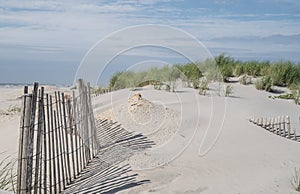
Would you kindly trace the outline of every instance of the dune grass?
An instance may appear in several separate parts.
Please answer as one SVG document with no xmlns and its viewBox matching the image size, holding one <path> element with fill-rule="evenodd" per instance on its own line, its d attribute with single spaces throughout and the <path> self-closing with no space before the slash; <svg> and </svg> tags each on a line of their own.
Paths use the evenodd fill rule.
<svg viewBox="0 0 300 194">
<path fill-rule="evenodd" d="M 237 76 L 246 75 L 256 77 L 264 77 L 268 79 L 272 86 L 279 86 L 290 87 L 295 84 L 300 85 L 300 63 L 296 63 L 289 61 L 278 61 L 274 62 L 266 61 L 245 61 L 235 60 L 231 57 L 223 54 L 215 58 L 217 65 L 220 69 L 225 82 L 229 81 L 229 77 L 233 76 Z M 271 87 L 266 87 L 268 88 L 264 90 L 267 90 Z M 262 86 L 258 88 L 263 88 Z M 261 84 L 263 83 L 258 83 Z"/>
<path fill-rule="evenodd" d="M 300 169 L 294 168 L 294 173 L 291 180 L 290 180 L 292 185 L 296 191 L 300 192 Z"/>
<path fill-rule="evenodd" d="M 12 159 L 9 156 L 0 161 L 0 189 L 2 190 L 15 191 L 15 187 L 17 179 L 17 175 L 14 168 L 16 163 L 16 160 Z M 0 153 L 2 155 L 5 153 Z"/>
<path fill-rule="evenodd" d="M 222 53 L 213 60 L 207 60 L 203 62 L 190 63 L 184 64 L 166 65 L 160 68 L 155 67 L 141 72 L 125 71 L 127 72 L 118 72 L 111 77 L 108 88 L 112 90 L 117 90 L 127 88 L 133 88 L 137 87 L 142 83 L 150 83 L 149 79 L 159 83 L 159 86 L 155 87 L 158 89 L 163 85 L 166 87 L 170 87 L 170 91 L 175 91 L 178 80 L 180 80 L 186 83 L 188 87 L 192 87 L 196 89 L 200 88 L 200 93 L 205 93 L 201 85 L 201 78 L 206 78 L 208 82 L 215 81 L 219 81 L 230 82 L 230 77 L 234 76 L 237 77 L 243 75 L 239 82 L 246 85 L 252 83 L 251 78 L 255 77 L 259 78 L 256 84 L 256 88 L 259 90 L 271 91 L 273 86 L 283 86 L 291 89 L 295 86 L 300 89 L 300 63 L 297 63 L 289 61 L 279 61 L 275 62 L 265 61 L 243 61 L 237 60 Z M 296 94 L 298 90 L 294 90 L 295 94 Z M 151 84 L 154 85 L 158 85 L 158 84 Z"/>
</svg>

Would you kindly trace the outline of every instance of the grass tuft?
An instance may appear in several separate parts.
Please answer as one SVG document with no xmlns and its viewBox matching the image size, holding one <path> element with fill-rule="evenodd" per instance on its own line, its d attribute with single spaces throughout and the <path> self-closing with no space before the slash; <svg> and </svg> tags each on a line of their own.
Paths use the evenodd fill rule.
<svg viewBox="0 0 300 194">
<path fill-rule="evenodd" d="M 9 156 L 0 161 L 0 189 L 2 190 L 15 191 L 14 187 L 15 187 L 17 179 L 17 175 L 14 169 L 16 162 L 16 160 L 11 159 Z M 0 154 L 4 154 L 2 153 L 0 153 Z"/>
<path fill-rule="evenodd" d="M 291 180 L 290 180 L 292 185 L 296 191 L 300 192 L 300 169 L 294 168 L 294 173 Z"/>
</svg>

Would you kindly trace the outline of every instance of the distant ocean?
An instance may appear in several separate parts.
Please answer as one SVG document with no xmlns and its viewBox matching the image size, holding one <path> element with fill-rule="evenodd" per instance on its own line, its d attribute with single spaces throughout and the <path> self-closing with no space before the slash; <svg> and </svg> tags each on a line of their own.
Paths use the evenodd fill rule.
<svg viewBox="0 0 300 194">
<path fill-rule="evenodd" d="M 0 83 L 0 87 L 3 88 L 17 88 L 25 86 L 31 86 L 34 84 L 32 83 Z M 44 85 L 56 86 L 58 85 L 52 84 L 41 84 Z"/>
</svg>

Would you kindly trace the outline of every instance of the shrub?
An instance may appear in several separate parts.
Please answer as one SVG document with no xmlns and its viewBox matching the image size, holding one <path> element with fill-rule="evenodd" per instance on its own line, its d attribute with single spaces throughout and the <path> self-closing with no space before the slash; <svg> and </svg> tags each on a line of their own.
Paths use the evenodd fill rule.
<svg viewBox="0 0 300 194">
<path fill-rule="evenodd" d="M 192 82 L 192 86 L 195 90 L 196 89 L 199 87 L 199 79 L 193 79 Z"/>
<path fill-rule="evenodd" d="M 272 87 L 272 80 L 270 76 L 266 76 L 262 78 L 261 78 L 258 80 L 257 81 L 255 85 L 256 87 L 256 89 L 260 90 L 264 90 L 270 92 Z"/>
<path fill-rule="evenodd" d="M 21 112 L 21 107 L 17 105 L 13 105 L 9 106 L 9 107 L 7 111 L 10 112 Z"/>
<path fill-rule="evenodd" d="M 233 70 L 231 66 L 227 65 L 221 68 L 221 73 L 223 77 L 223 81 L 226 82 L 228 82 L 230 77 L 234 76 L 233 75 Z"/>
<path fill-rule="evenodd" d="M 207 79 L 202 79 L 199 89 L 199 93 L 200 95 L 204 95 L 205 97 L 206 93 L 207 89 L 208 91 L 208 83 Z"/>
<path fill-rule="evenodd" d="M 279 86 L 289 86 L 295 82 L 296 82 L 297 79 L 299 79 L 299 73 L 295 67 L 293 66 L 291 62 L 277 62 L 272 66 L 270 71 L 270 75 L 273 81 L 273 84 Z"/>
<path fill-rule="evenodd" d="M 251 83 L 251 77 L 247 76 L 248 75 L 243 75 L 243 76 L 239 78 L 239 82 L 244 85 L 252 84 Z"/>
<path fill-rule="evenodd" d="M 236 64 L 235 71 L 234 72 L 235 76 L 240 76 L 245 73 L 244 66 L 243 64 L 238 64 L 237 66 Z"/>
<path fill-rule="evenodd" d="M 225 97 L 227 97 L 233 93 L 233 87 L 229 84 L 228 83 L 225 87 Z"/>
<path fill-rule="evenodd" d="M 171 89 L 169 85 L 166 85 L 165 91 L 170 92 L 170 88 Z"/>
<path fill-rule="evenodd" d="M 155 84 L 154 87 L 154 89 L 159 90 L 161 90 L 161 86 L 163 85 L 159 84 Z"/>
<path fill-rule="evenodd" d="M 234 59 L 228 56 L 225 56 L 225 54 L 221 54 L 215 58 L 216 64 L 219 68 L 221 72 L 223 79 L 224 82 L 228 82 L 229 81 L 229 77 L 233 76 L 233 71 L 234 63 L 235 63 Z"/>
</svg>

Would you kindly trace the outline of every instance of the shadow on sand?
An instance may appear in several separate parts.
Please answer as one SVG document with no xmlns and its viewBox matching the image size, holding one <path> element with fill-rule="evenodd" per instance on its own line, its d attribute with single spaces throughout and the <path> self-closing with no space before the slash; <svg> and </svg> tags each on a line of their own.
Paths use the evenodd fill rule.
<svg viewBox="0 0 300 194">
<path fill-rule="evenodd" d="M 136 153 L 144 150 L 153 146 L 154 142 L 149 140 L 141 134 L 135 134 L 126 130 L 116 123 L 105 120 L 96 120 L 97 135 L 99 143 L 98 154 L 88 165 L 74 182 L 65 189 L 64 193 L 114 193 L 150 182 L 150 180 L 143 180 L 137 181 L 138 174 L 133 172 L 127 161 L 130 157 Z"/>
</svg>

